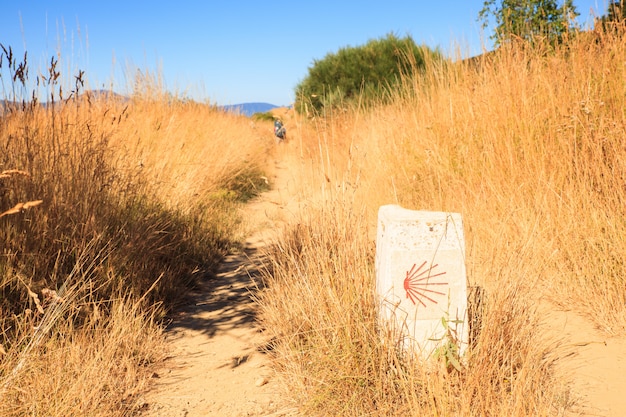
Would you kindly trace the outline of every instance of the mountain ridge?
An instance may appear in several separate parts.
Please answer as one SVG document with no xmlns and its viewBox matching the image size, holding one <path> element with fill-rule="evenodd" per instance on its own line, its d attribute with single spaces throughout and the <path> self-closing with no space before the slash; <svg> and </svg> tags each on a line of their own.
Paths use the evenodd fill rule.
<svg viewBox="0 0 626 417">
<path fill-rule="evenodd" d="M 236 104 L 219 106 L 224 110 L 230 112 L 238 113 L 249 117 L 256 113 L 261 113 L 269 111 L 275 108 L 282 107 L 276 105 L 264 102 L 248 102 Z"/>
<path fill-rule="evenodd" d="M 287 106 L 281 106 L 265 102 L 246 102 L 242 103 L 225 105 L 218 105 L 216 107 L 225 111 L 240 114 L 249 117 L 256 113 L 262 113 L 267 112 L 273 109 Z M 120 94 L 107 90 L 88 90 L 84 92 L 81 92 L 80 96 L 99 98 L 110 98 L 124 101 L 129 100 L 128 96 Z M 15 106 L 22 105 L 23 102 L 4 99 L 0 99 L 0 112 L 8 108 Z M 37 103 L 45 107 L 49 104 L 46 100 L 45 101 Z"/>
</svg>

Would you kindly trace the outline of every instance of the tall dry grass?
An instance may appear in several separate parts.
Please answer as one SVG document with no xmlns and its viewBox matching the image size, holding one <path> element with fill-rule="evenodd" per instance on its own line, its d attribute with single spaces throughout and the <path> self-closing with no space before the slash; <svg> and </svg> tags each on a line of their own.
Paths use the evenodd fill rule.
<svg viewBox="0 0 626 417">
<path fill-rule="evenodd" d="M 582 33 L 554 51 L 515 45 L 478 59 L 458 63 L 431 62 L 425 76 L 407 78 L 391 104 L 364 109 L 357 107 L 304 123 L 294 150 L 313 166 L 304 182 L 311 184 L 319 209 L 299 218 L 269 253 L 267 287 L 260 299 L 262 321 L 272 336 L 276 364 L 283 374 L 295 400 L 311 415 L 560 415 L 572 404 L 565 381 L 555 381 L 554 363 L 569 353 L 558 342 L 559 337 L 542 318 L 537 306 L 548 301 L 586 315 L 608 334 L 626 333 L 626 287 L 624 265 L 626 148 L 624 31 L 607 34 Z M 380 340 L 375 318 L 373 240 L 377 206 L 394 202 L 413 209 L 461 212 L 466 229 L 468 283 L 485 288 L 480 325 L 474 325 L 475 342 L 468 351 L 462 370 L 449 372 L 427 366 L 394 349 L 395 344 Z"/>
<path fill-rule="evenodd" d="M 459 371 L 449 367 L 444 359 L 427 364 L 405 350 L 402 335 L 392 334 L 383 337 L 377 315 L 378 303 L 375 293 L 374 246 L 368 232 L 372 226 L 364 212 L 347 199 L 336 197 L 332 202 L 302 215 L 269 251 L 266 272 L 267 286 L 259 299 L 262 322 L 271 341 L 271 352 L 275 365 L 289 389 L 289 394 L 304 415 L 388 416 L 421 415 L 509 415 L 513 416 L 552 415 L 569 405 L 565 389 L 552 378 L 551 369 L 559 354 L 554 340 L 546 340 L 541 336 L 543 328 L 528 289 L 520 283 L 525 277 L 518 260 L 513 259 L 496 272 L 504 283 L 480 304 L 481 312 L 474 331 L 476 335 Z"/>
<path fill-rule="evenodd" d="M 28 64 L 2 49 L 4 98 L 0 119 L 0 319 L 0 415 L 125 415 L 137 411 L 137 395 L 147 383 L 165 353 L 160 320 L 198 279 L 206 279 L 223 254 L 242 236 L 239 209 L 242 203 L 266 187 L 262 172 L 268 148 L 272 143 L 271 130 L 253 127 L 245 118 L 225 114 L 210 105 L 188 102 L 152 89 L 149 76 L 136 83 L 131 98 L 83 90 L 84 74 L 79 73 L 70 91 L 62 87 L 55 58 L 37 82 L 48 96 L 45 107 L 34 100 L 40 92 L 15 94 L 28 89 Z"/>
<path fill-rule="evenodd" d="M 13 323 L 9 335 L 5 334 L 6 348 L 2 356 L 0 387 L 0 413 L 7 416 L 38 415 L 66 416 L 71 415 L 91 415 L 95 416 L 128 415 L 142 408 L 138 398 L 158 369 L 158 364 L 168 355 L 161 328 L 155 316 L 159 310 L 145 307 L 141 301 L 128 296 L 103 303 L 95 290 L 90 288 L 97 264 L 85 265 L 91 254 L 86 253 L 77 262 L 75 269 L 64 279 L 64 283 L 58 290 L 44 289 L 36 293 L 30 292 L 34 304 L 33 309 L 25 309 Z"/>
<path fill-rule="evenodd" d="M 262 123 L 255 123 L 244 117 L 224 112 L 213 106 L 174 98 L 150 87 L 156 82 L 145 76 L 135 81 L 135 94 L 120 113 L 120 117 L 125 121 L 111 136 L 111 144 L 116 150 L 116 167 L 123 172 L 133 172 L 135 176 L 141 174 L 145 183 L 158 190 L 158 199 L 168 206 L 185 212 L 203 200 L 220 197 L 229 197 L 233 199 L 246 200 L 266 189 L 267 185 L 261 176 L 273 144 L 268 136 L 269 129 Z"/>
<path fill-rule="evenodd" d="M 493 281 L 481 268 L 506 253 L 500 248 L 528 247 L 524 261 L 528 277 L 538 277 L 534 292 L 543 293 L 553 301 L 585 314 L 600 328 L 613 335 L 626 332 L 626 285 L 623 259 L 626 191 L 624 181 L 626 172 L 624 138 L 626 131 L 624 120 L 624 34 L 582 34 L 552 54 L 521 48 L 506 49 L 475 66 L 471 64 L 450 69 L 445 77 L 416 81 L 401 110 L 412 136 L 402 138 L 404 152 L 393 153 L 394 164 L 407 167 L 412 159 L 427 162 L 399 175 L 390 173 L 403 190 L 420 187 L 421 193 L 401 193 L 400 202 L 416 206 L 429 206 L 463 213 L 470 226 L 470 242 L 477 259 L 474 276 L 484 282 Z"/>
</svg>

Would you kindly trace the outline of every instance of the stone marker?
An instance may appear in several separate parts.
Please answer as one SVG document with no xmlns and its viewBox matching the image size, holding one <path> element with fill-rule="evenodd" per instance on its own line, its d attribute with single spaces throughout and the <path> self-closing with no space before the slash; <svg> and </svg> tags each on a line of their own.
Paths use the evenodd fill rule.
<svg viewBox="0 0 626 417">
<path fill-rule="evenodd" d="M 415 349 L 423 358 L 427 358 L 446 341 L 446 329 L 441 319 L 446 319 L 462 355 L 468 343 L 467 308 L 467 294 L 464 235 L 461 215 L 457 213 L 418 211 L 409 210 L 396 205 L 386 205 L 379 208 L 376 257 L 377 292 L 381 302 L 381 317 L 388 329 L 403 332 L 404 348 Z"/>
</svg>

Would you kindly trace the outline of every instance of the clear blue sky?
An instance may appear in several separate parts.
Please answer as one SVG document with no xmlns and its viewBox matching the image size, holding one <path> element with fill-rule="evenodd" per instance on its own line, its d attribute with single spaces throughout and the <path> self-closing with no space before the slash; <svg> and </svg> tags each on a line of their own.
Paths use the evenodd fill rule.
<svg viewBox="0 0 626 417">
<path fill-rule="evenodd" d="M 103 1 L 3 0 L 0 15 L 0 42 L 21 57 L 27 49 L 32 77 L 38 72 L 44 70 L 51 57 L 61 51 L 62 74 L 68 79 L 80 69 L 85 71 L 90 88 L 111 88 L 124 94 L 137 69 L 161 75 L 167 89 L 179 95 L 219 104 L 236 104 L 246 102 L 266 102 L 279 105 L 292 103 L 294 87 L 306 76 L 313 61 L 346 46 L 358 46 L 391 33 L 401 36 L 410 35 L 417 43 L 439 48 L 448 55 L 457 44 L 464 56 L 480 53 L 483 44 L 490 49 L 489 33 L 484 34 L 476 20 L 484 0 L 395 0 L 373 1 L 314 0 L 304 1 L 201 0 Z M 598 16 L 606 12 L 606 0 L 574 0 L 583 24 L 590 21 L 590 9 Z"/>
</svg>

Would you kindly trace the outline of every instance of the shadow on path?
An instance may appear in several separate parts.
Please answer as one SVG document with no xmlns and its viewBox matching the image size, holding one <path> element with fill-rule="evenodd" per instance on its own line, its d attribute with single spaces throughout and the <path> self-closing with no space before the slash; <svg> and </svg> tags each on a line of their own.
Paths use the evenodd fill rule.
<svg viewBox="0 0 626 417">
<path fill-rule="evenodd" d="M 243 249 L 228 255 L 223 259 L 215 275 L 207 278 L 198 284 L 197 288 L 189 294 L 182 307 L 172 314 L 172 321 L 167 327 L 166 331 L 177 333 L 181 331 L 188 330 L 203 334 L 210 338 L 215 336 L 219 332 L 223 332 L 243 326 L 252 326 L 256 319 L 256 305 L 251 299 L 253 295 L 262 285 L 259 269 L 264 243 L 248 240 Z"/>
<path fill-rule="evenodd" d="M 270 363 L 270 355 L 266 355 L 269 342 L 257 322 L 259 308 L 254 298 L 264 287 L 259 268 L 267 264 L 263 258 L 267 245 L 275 239 L 286 218 L 300 208 L 300 200 L 295 197 L 297 189 L 290 173 L 295 172 L 297 165 L 288 165 L 294 169 L 282 169 L 282 158 L 275 161 L 276 167 L 272 189 L 248 204 L 243 211 L 244 220 L 251 234 L 241 249 L 225 256 L 215 274 L 198 283 L 197 287 L 169 317 L 170 322 L 164 331 L 172 353 L 157 376 L 154 385 L 144 398 L 146 417 L 294 416 L 298 414 L 297 408 L 284 396 L 283 385 Z"/>
</svg>

